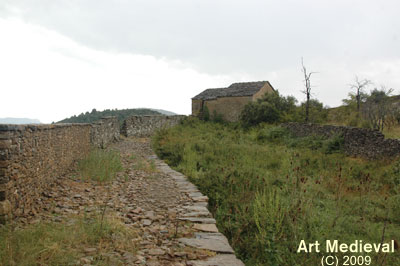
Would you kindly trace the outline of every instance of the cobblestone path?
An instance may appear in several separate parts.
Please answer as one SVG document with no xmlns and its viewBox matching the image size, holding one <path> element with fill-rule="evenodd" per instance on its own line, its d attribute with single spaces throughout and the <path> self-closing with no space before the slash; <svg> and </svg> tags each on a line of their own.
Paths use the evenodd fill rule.
<svg viewBox="0 0 400 266">
<path fill-rule="evenodd" d="M 124 169 L 110 185 L 100 185 L 93 182 L 83 182 L 67 176 L 59 179 L 53 190 L 48 192 L 42 200 L 43 212 L 36 217 L 37 221 L 41 219 L 52 220 L 58 222 L 67 222 L 70 216 L 99 211 L 99 206 L 107 204 L 106 213 L 112 213 L 128 227 L 135 229 L 137 233 L 132 243 L 137 247 L 135 253 L 119 250 L 103 255 L 110 257 L 111 265 L 171 265 L 180 266 L 189 265 L 198 266 L 215 265 L 228 266 L 244 265 L 241 261 L 237 260 L 226 238 L 219 233 L 214 220 L 207 209 L 207 197 L 202 195 L 195 186 L 188 181 L 185 176 L 173 170 L 167 165 L 156 157 L 150 147 L 149 140 L 144 138 L 126 138 L 117 143 L 113 144 L 110 148 L 120 152 Z M 79 264 L 91 265 L 91 256 L 84 256 Z"/>
</svg>

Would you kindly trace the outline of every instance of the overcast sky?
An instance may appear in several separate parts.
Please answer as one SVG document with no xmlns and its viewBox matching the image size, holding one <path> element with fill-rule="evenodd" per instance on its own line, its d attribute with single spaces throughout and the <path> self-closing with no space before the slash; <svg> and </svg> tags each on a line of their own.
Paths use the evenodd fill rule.
<svg viewBox="0 0 400 266">
<path fill-rule="evenodd" d="M 248 0 L 242 1 L 228 0 L 47 0 L 0 0 L 0 117 L 25 117 L 36 118 L 47 123 L 92 110 L 114 109 L 147 107 L 164 109 L 182 114 L 189 114 L 191 110 L 191 98 L 207 88 L 225 87 L 234 82 L 267 80 L 284 95 L 293 95 L 300 101 L 304 101 L 301 65 L 302 56 L 308 70 L 318 72 L 312 76 L 313 96 L 331 107 L 340 105 L 350 90 L 348 84 L 354 80 L 354 76 L 371 79 L 378 86 L 384 85 L 400 94 L 400 0 Z"/>
</svg>

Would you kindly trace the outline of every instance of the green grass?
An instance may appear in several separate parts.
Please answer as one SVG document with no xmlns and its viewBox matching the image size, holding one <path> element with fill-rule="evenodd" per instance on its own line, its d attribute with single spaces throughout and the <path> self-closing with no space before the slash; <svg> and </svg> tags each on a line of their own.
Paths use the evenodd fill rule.
<svg viewBox="0 0 400 266">
<path fill-rule="evenodd" d="M 78 167 L 81 177 L 84 179 L 92 180 L 100 182 L 106 182 L 111 180 L 115 177 L 117 172 L 122 171 L 123 169 L 120 159 L 120 156 L 118 152 L 110 150 L 95 149 L 90 152 L 88 156 L 83 159 L 78 163 Z"/>
<path fill-rule="evenodd" d="M 62 223 L 42 222 L 28 225 L 23 228 L 13 229 L 11 225 L 0 227 L 0 265 L 8 266 L 9 265 L 27 266 L 34 265 L 76 265 L 80 258 L 88 256 L 85 252 L 85 248 L 96 248 L 97 251 L 92 254 L 94 265 L 109 265 L 110 262 L 108 258 L 101 255 L 108 252 L 112 252 L 117 248 L 134 253 L 136 249 L 135 243 L 130 240 L 136 236 L 136 232 L 129 229 L 120 221 L 112 218 L 105 218 L 103 222 L 100 217 L 89 218 L 81 217 L 72 217 L 73 223 L 66 224 Z"/>
<path fill-rule="evenodd" d="M 248 265 L 319 265 L 323 253 L 296 253 L 300 241 L 304 239 L 308 242 L 331 240 L 337 239 L 345 243 L 351 243 L 359 238 L 365 242 L 380 243 L 383 236 L 386 241 L 392 239 L 400 240 L 400 160 L 367 161 L 346 157 L 341 151 L 341 140 L 340 136 L 328 140 L 315 138 L 295 139 L 281 128 L 266 126 L 244 131 L 238 127 L 213 123 L 206 123 L 190 119 L 181 125 L 167 130 L 161 130 L 153 139 L 153 147 L 159 156 L 164 159 L 177 170 L 185 174 L 210 198 L 209 202 L 210 208 L 217 221 L 218 229 L 227 236 L 238 255 Z M 400 257 L 398 253 L 386 255 L 370 253 L 374 265 L 400 265 Z"/>
</svg>

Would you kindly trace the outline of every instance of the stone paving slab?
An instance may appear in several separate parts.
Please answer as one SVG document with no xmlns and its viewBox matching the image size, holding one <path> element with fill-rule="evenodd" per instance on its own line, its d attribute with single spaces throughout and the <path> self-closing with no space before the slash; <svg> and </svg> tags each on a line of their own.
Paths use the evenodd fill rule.
<svg viewBox="0 0 400 266">
<path fill-rule="evenodd" d="M 211 217 L 211 213 L 207 211 L 208 212 L 192 212 L 183 214 L 183 217 Z"/>
<path fill-rule="evenodd" d="M 220 253 L 226 253 L 233 254 L 234 252 L 225 236 L 220 233 L 196 233 L 194 238 L 182 238 L 178 239 L 180 242 L 185 244 L 186 245 L 198 248 L 205 249 L 213 251 Z"/>
<path fill-rule="evenodd" d="M 244 263 L 236 258 L 236 256 L 232 254 L 219 254 L 215 256 L 204 261 L 197 260 L 195 261 L 188 261 L 187 264 L 193 266 L 244 266 Z"/>
<path fill-rule="evenodd" d="M 215 224 L 195 224 L 192 228 L 200 231 L 209 232 L 214 232 L 214 233 L 218 232 L 218 229 Z"/>
<path fill-rule="evenodd" d="M 216 222 L 214 218 L 208 218 L 192 217 L 180 217 L 177 219 L 184 221 L 188 221 L 196 223 L 212 224 L 216 224 Z"/>
<path fill-rule="evenodd" d="M 209 212 L 207 208 L 203 206 L 195 206 L 191 205 L 189 206 L 185 206 L 184 208 L 190 211 L 203 212 Z"/>
</svg>

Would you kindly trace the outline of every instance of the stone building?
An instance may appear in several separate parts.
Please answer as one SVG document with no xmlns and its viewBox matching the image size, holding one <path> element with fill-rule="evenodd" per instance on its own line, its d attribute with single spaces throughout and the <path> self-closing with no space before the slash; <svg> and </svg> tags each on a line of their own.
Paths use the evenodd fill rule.
<svg viewBox="0 0 400 266">
<path fill-rule="evenodd" d="M 192 98 L 192 115 L 198 116 L 207 108 L 210 115 L 217 114 L 221 115 L 224 120 L 232 122 L 238 121 L 241 112 L 246 104 L 250 102 L 255 101 L 260 98 L 266 93 L 273 92 L 275 91 L 271 84 L 267 81 L 259 81 L 255 82 L 233 83 L 229 87 L 225 88 L 207 89 L 199 94 Z"/>
</svg>

